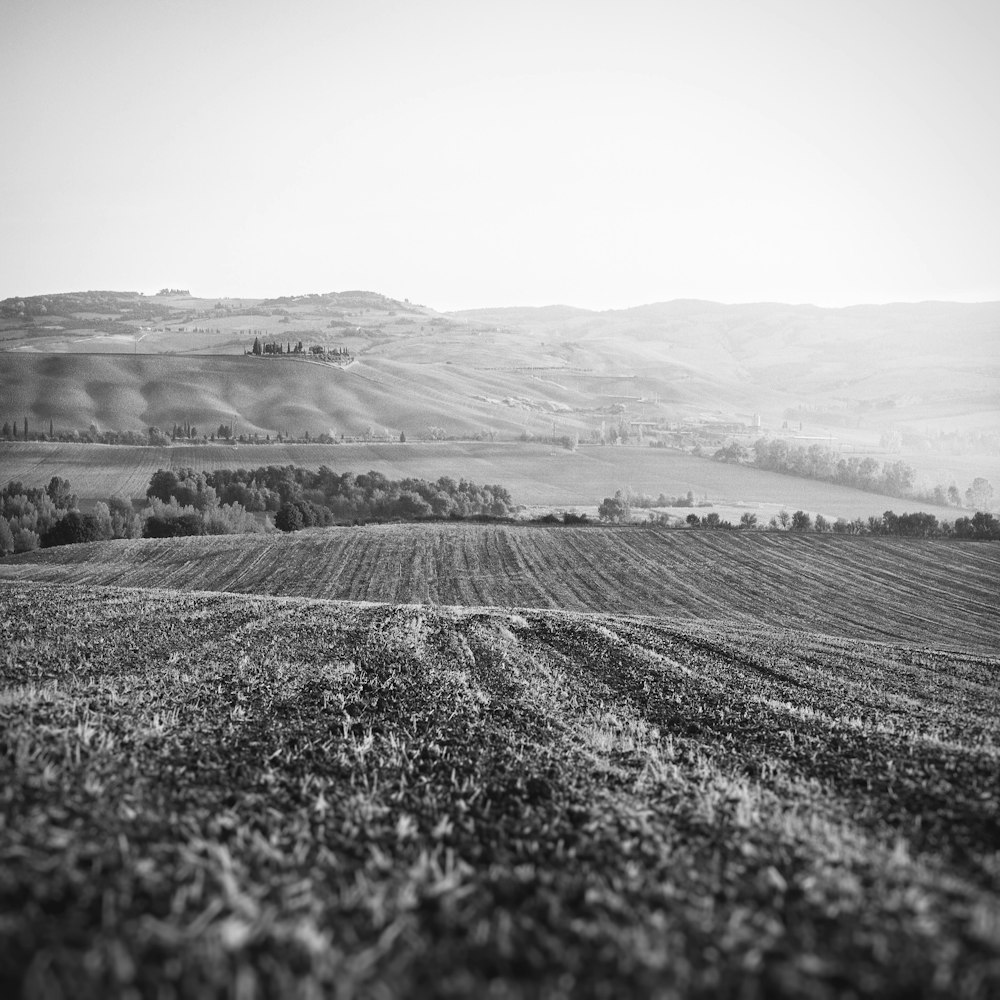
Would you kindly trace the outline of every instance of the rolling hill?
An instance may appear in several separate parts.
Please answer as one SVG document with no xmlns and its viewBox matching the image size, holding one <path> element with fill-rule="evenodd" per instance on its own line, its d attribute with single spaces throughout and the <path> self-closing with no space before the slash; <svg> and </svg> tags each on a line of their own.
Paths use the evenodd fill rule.
<svg viewBox="0 0 1000 1000">
<path fill-rule="evenodd" d="M 601 312 L 561 307 L 538 309 L 487 309 L 447 314 L 372 293 L 344 292 L 266 300 L 219 300 L 113 293 L 58 295 L 0 302 L 0 418 L 46 425 L 132 429 L 187 422 L 206 430 L 234 420 L 246 433 L 383 433 L 421 437 L 432 425 L 450 436 L 578 434 L 586 439 L 620 423 L 653 434 L 687 427 L 712 440 L 730 435 L 732 424 L 751 432 L 754 413 L 760 416 L 760 432 L 823 441 L 845 449 L 892 453 L 947 481 L 955 457 L 974 456 L 988 477 L 1000 464 L 1000 304 L 917 303 L 832 309 L 774 304 L 727 305 L 686 300 Z M 341 345 L 357 360 L 345 370 L 243 355 L 256 336 L 266 342 Z"/>
<path fill-rule="evenodd" d="M 103 542 L 48 549 L 0 560 L 0 579 L 96 586 L 153 587 L 405 604 L 524 607 L 678 618 L 802 630 L 852 638 L 993 651 L 1000 650 L 1000 544 L 953 541 L 712 531 L 694 532 L 635 527 L 561 527 L 445 523 L 313 529 L 303 533 Z"/>
</svg>

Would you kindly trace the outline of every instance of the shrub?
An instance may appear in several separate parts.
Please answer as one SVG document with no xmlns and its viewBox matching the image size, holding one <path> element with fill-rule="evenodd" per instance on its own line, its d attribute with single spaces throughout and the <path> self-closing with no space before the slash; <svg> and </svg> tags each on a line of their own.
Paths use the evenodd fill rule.
<svg viewBox="0 0 1000 1000">
<path fill-rule="evenodd" d="M 203 515 L 204 533 L 210 535 L 256 533 L 263 531 L 261 526 L 252 515 L 239 503 L 223 505 L 206 511 Z"/>
</svg>

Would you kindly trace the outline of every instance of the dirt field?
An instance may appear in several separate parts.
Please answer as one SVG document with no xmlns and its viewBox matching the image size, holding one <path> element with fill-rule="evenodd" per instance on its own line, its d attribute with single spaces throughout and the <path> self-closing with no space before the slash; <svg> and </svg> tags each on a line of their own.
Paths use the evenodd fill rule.
<svg viewBox="0 0 1000 1000">
<path fill-rule="evenodd" d="M 991 997 L 1000 989 L 998 659 L 728 625 L 564 614 L 351 606 L 293 600 L 35 585 L 0 581 L 0 788 L 0 988 L 5 996 L 674 997 Z"/>
<path fill-rule="evenodd" d="M 106 542 L 49 549 L 0 561 L 0 579 L 206 590 L 412 604 L 523 607 L 668 616 L 784 627 L 849 637 L 1000 651 L 1000 545 L 978 542 L 638 528 L 464 525 L 448 523 L 314 529 L 303 533 Z"/>
</svg>

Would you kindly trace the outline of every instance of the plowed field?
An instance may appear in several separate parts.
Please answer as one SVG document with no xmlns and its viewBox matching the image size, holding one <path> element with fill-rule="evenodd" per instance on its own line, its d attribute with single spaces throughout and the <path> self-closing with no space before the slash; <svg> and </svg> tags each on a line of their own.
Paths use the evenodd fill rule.
<svg viewBox="0 0 1000 1000">
<path fill-rule="evenodd" d="M 790 627 L 851 637 L 1000 651 L 1000 545 L 989 543 L 746 532 L 701 532 L 636 528 L 447 524 L 391 525 L 315 530 L 294 535 L 244 536 L 107 542 L 45 550 L 0 561 L 0 577 L 40 581 L 224 591 L 396 603 L 524 607 L 686 617 Z"/>
<path fill-rule="evenodd" d="M 270 598 L 48 586 L 0 581 L 0 993 L 35 997 L 548 996 L 988 998 L 1000 993 L 1000 657 L 939 652 L 745 626 L 560 613 L 377 607 Z"/>
</svg>

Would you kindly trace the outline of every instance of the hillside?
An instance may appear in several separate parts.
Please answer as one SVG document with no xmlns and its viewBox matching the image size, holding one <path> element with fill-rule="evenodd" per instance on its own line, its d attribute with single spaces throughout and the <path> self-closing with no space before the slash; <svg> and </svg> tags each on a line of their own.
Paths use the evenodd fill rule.
<svg viewBox="0 0 1000 1000">
<path fill-rule="evenodd" d="M 833 309 L 775 304 L 726 305 L 686 300 L 601 312 L 569 308 L 479 310 L 449 314 L 363 291 L 262 300 L 221 300 L 111 293 L 60 295 L 0 302 L 2 419 L 127 429 L 187 422 L 206 430 L 234 420 L 246 433 L 367 433 L 419 436 L 435 425 L 451 436 L 577 434 L 586 440 L 614 427 L 708 445 L 742 427 L 746 434 L 782 434 L 862 453 L 905 458 L 929 477 L 952 478 L 956 459 L 972 458 L 989 477 L 1000 461 L 1000 304 L 915 303 Z M 341 372 L 289 359 L 245 359 L 255 336 L 277 344 L 302 342 L 344 347 L 357 362 Z"/>
<path fill-rule="evenodd" d="M 367 527 L 316 529 L 292 535 L 234 536 L 103 542 L 44 550 L 0 560 L 0 579 L 96 586 L 160 587 L 401 604 L 522 607 L 651 616 L 793 629 L 845 637 L 965 649 L 1000 651 L 1000 545 L 988 543 L 745 532 L 691 532 L 647 528 L 559 527 L 519 525 L 403 524 Z"/>
<path fill-rule="evenodd" d="M 416 439 L 444 421 L 454 435 L 471 436 L 489 426 L 509 439 L 521 433 L 522 422 L 484 402 L 466 397 L 440 374 L 424 373 L 414 382 L 394 364 L 373 365 L 359 360 L 345 368 L 291 359 L 263 359 L 243 355 L 178 357 L 170 355 L 72 354 L 2 354 L 2 389 L 4 414 L 27 414 L 34 432 L 47 430 L 51 420 L 56 428 L 143 429 L 153 426 L 169 429 L 176 421 L 193 424 L 206 437 L 223 425 L 234 425 L 237 435 L 353 436 L 371 433 L 396 440 L 403 431 Z"/>
<path fill-rule="evenodd" d="M 0 984 L 4 996 L 629 996 L 765 998 L 986 998 L 1000 991 L 999 839 L 1000 659 L 738 625 L 557 613 L 355 606 L 269 598 L 0 582 L 0 782 L 5 802 L 0 837 Z"/>
</svg>

